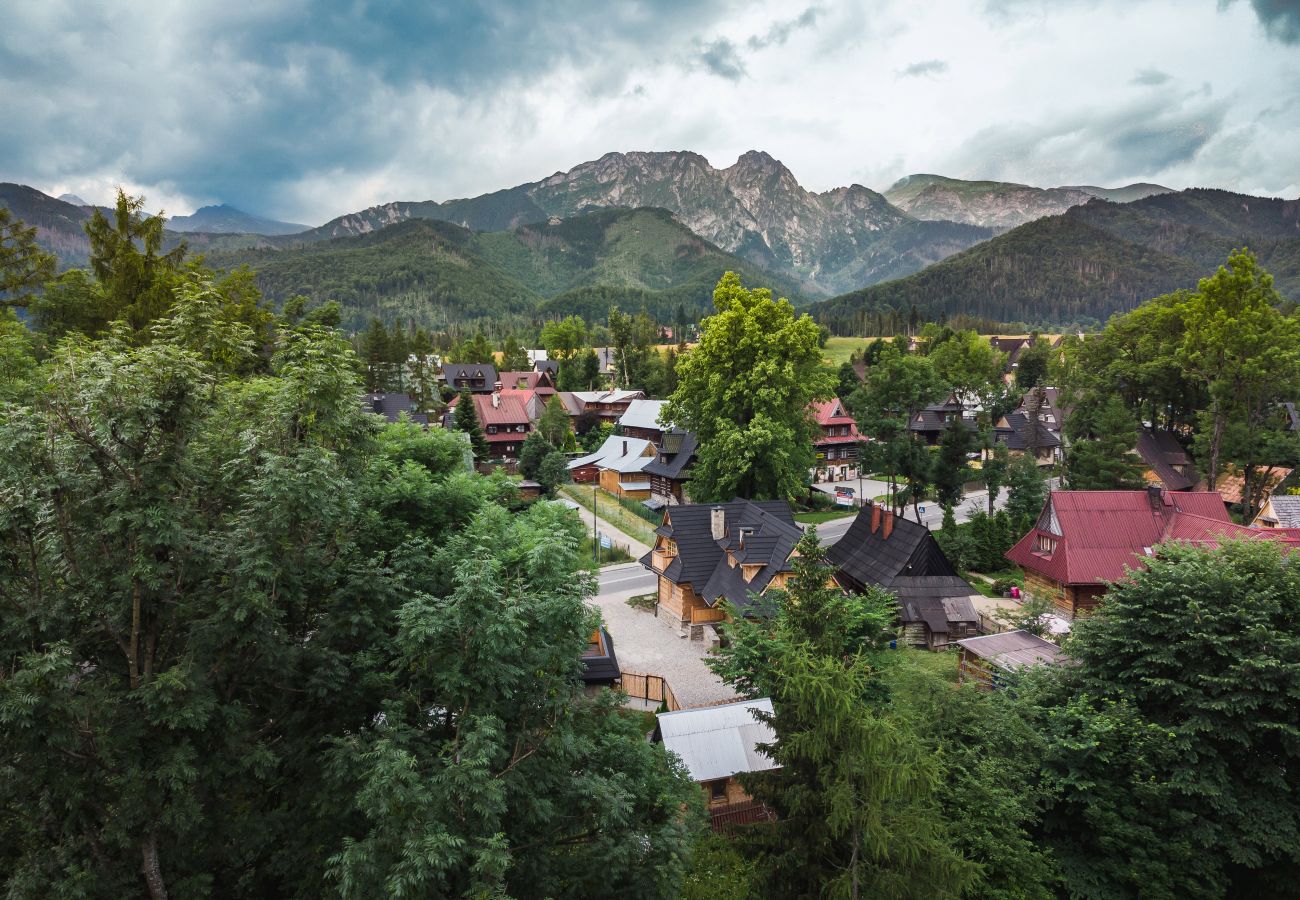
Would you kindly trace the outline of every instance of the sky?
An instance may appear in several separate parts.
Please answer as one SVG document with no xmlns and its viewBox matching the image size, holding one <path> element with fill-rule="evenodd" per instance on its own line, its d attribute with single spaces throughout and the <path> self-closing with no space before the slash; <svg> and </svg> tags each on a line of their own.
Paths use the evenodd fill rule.
<svg viewBox="0 0 1300 900">
<path fill-rule="evenodd" d="M 784 162 L 804 186 L 815 191 L 856 182 L 881 191 L 907 174 L 928 173 L 1040 185 L 1158 182 L 1172 188 L 1208 186 L 1286 198 L 1300 197 L 1300 0 L 1053 0 L 690 2 L 679 0 L 373 0 L 189 0 L 183 3 L 0 0 L 0 179 L 105 203 L 120 185 L 171 215 L 222 201 L 253 213 L 310 225 L 385 201 L 463 198 L 539 179 L 615 150 L 694 150 L 723 168 L 748 149 L 763 149 Z"/>
</svg>

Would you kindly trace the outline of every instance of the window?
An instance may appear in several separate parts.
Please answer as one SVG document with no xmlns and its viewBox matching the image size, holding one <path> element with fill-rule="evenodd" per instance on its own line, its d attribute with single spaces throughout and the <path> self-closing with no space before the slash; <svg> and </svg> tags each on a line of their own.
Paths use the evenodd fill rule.
<svg viewBox="0 0 1300 900">
<path fill-rule="evenodd" d="M 1056 539 L 1047 535 L 1039 534 L 1036 539 L 1036 552 L 1049 555 L 1055 550 L 1057 542 Z"/>
<path fill-rule="evenodd" d="M 487 429 L 487 434 L 497 434 L 497 426 L 493 425 L 489 425 Z"/>
<path fill-rule="evenodd" d="M 727 779 L 722 779 L 709 782 L 710 801 L 721 801 L 726 799 Z"/>
<path fill-rule="evenodd" d="M 527 431 L 527 426 L 522 424 L 515 427 L 516 432 L 522 433 Z"/>
</svg>

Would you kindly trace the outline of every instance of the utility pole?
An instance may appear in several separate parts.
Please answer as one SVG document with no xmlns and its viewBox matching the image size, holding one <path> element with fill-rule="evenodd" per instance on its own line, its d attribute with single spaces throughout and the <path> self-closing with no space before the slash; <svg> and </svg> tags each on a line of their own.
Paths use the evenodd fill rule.
<svg viewBox="0 0 1300 900">
<path fill-rule="evenodd" d="M 593 549 L 597 568 L 599 568 L 600 545 L 598 531 L 598 482 L 593 482 Z"/>
</svg>

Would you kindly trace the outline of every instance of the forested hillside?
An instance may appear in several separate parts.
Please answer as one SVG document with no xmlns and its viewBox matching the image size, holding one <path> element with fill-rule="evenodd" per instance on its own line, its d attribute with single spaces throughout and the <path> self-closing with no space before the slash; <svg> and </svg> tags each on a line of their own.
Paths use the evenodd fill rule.
<svg viewBox="0 0 1300 900">
<path fill-rule="evenodd" d="M 961 313 L 1000 320 L 1062 325 L 1096 323 L 1113 313 L 1128 310 L 1152 296 L 1194 286 L 1198 278 L 1218 265 L 1234 248 L 1248 246 L 1272 273 L 1283 296 L 1300 297 L 1300 201 L 1259 198 L 1215 190 L 1196 189 L 1147 197 L 1127 205 L 1095 200 L 1059 215 L 1034 221 L 947 259 L 915 275 L 832 298 L 813 307 L 817 319 L 841 334 L 859 333 L 877 314 L 917 308 L 928 317 Z"/>
<path fill-rule="evenodd" d="M 691 233 L 663 209 L 601 210 L 554 223 L 531 224 L 509 231 L 478 233 L 450 223 L 427 219 L 409 219 L 370 233 L 294 247 L 208 254 L 208 262 L 222 269 L 246 264 L 255 270 L 262 293 L 279 304 L 297 293 L 322 302 L 335 299 L 343 308 L 345 325 L 358 326 L 373 317 L 432 328 L 483 320 L 517 320 L 578 314 L 590 320 L 603 320 L 612 305 L 634 310 L 644 309 L 664 321 L 681 305 L 694 317 L 707 309 L 713 286 L 726 270 L 738 271 L 796 301 L 802 300 L 793 284 L 762 272 Z"/>
</svg>

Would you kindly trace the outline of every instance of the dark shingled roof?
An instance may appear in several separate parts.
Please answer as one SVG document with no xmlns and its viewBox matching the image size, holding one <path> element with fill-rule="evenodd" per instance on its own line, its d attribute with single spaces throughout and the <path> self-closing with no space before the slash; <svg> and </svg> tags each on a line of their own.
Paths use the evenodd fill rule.
<svg viewBox="0 0 1300 900">
<path fill-rule="evenodd" d="M 370 393 L 363 396 L 362 405 L 366 411 L 383 416 L 390 422 L 397 422 L 401 413 L 406 413 L 410 420 L 415 423 L 427 426 L 429 424 L 427 414 L 415 410 L 413 402 L 407 393 L 390 392 L 388 393 Z"/>
<path fill-rule="evenodd" d="M 1162 430 L 1155 430 L 1145 427 L 1139 430 L 1136 452 L 1154 473 L 1166 490 L 1175 491 L 1192 491 L 1199 483 L 1200 477 L 1186 450 L 1172 433 Z M 1183 466 L 1181 473 L 1174 466 Z"/>
<path fill-rule="evenodd" d="M 664 434 L 660 451 L 655 459 L 641 470 L 648 475 L 655 475 L 674 480 L 682 480 L 685 471 L 694 460 L 697 446 L 695 435 L 691 432 L 675 429 Z"/>
<path fill-rule="evenodd" d="M 950 622 L 974 622 L 978 617 L 968 598 L 976 592 L 955 570 L 928 529 L 905 518 L 894 516 L 892 530 L 888 537 L 884 537 L 884 519 L 893 515 L 888 509 L 880 508 L 880 525 L 872 532 L 873 507 L 864 507 L 844 535 L 827 549 L 827 559 L 836 569 L 837 579 L 847 587 L 863 590 L 871 586 L 878 586 L 893 593 L 899 600 L 901 618 L 904 623 L 924 621 L 932 632 L 948 632 Z"/>
<path fill-rule="evenodd" d="M 683 504 L 669 507 L 665 513 L 666 522 L 655 533 L 674 539 L 678 552 L 661 574 L 671 582 L 689 584 L 710 606 L 724 598 L 742 610 L 751 607 L 750 593 L 762 593 L 778 572 L 789 571 L 789 557 L 803 533 L 792 517 L 788 503 L 781 501 L 749 501 L 738 498 L 724 504 Z M 712 538 L 712 509 L 722 507 L 726 531 L 721 541 Z M 763 566 L 747 583 L 741 565 Z M 734 568 L 728 562 L 727 551 L 731 551 L 738 563 Z M 649 569 L 651 554 L 640 560 Z"/>
<path fill-rule="evenodd" d="M 1025 450 L 1029 447 L 1031 436 L 1030 420 L 1025 412 L 1013 411 L 1004 416 L 1005 427 L 1000 424 L 995 429 L 996 439 L 1010 450 Z M 1044 423 L 1040 422 L 1038 430 L 1038 449 L 1060 447 L 1060 438 Z"/>
<path fill-rule="evenodd" d="M 495 383 L 500 379 L 494 365 L 473 363 L 475 364 L 448 364 L 443 366 L 443 374 L 446 384 L 456 389 L 455 381 L 459 379 L 474 380 L 482 379 L 484 383 L 482 387 L 473 389 L 482 392 L 492 392 Z"/>
<path fill-rule="evenodd" d="M 622 678 L 612 639 L 605 627 L 601 626 L 595 635 L 596 639 L 581 656 L 583 667 L 582 680 L 587 684 L 612 684 Z"/>
</svg>

